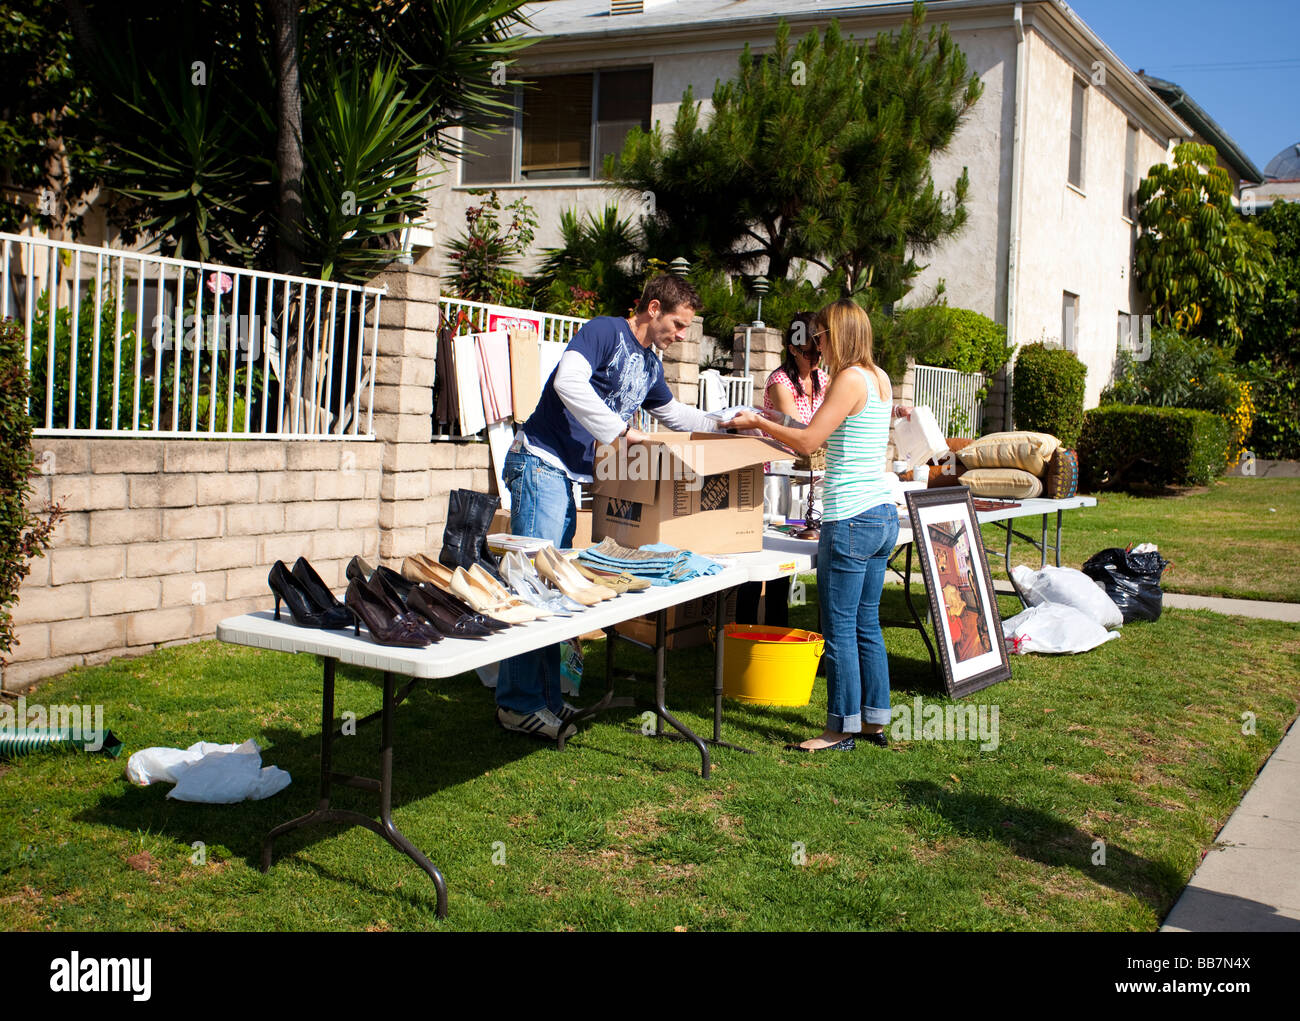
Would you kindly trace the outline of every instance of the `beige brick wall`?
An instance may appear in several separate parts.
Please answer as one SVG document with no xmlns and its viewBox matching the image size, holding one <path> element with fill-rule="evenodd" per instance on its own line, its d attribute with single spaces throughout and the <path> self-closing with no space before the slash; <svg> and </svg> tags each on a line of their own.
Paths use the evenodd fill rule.
<svg viewBox="0 0 1300 1021">
<path fill-rule="evenodd" d="M 274 604 L 265 576 L 274 562 L 306 556 L 328 584 L 341 591 L 347 561 L 356 554 L 397 568 L 409 553 L 439 554 L 451 489 L 493 490 L 486 443 L 431 442 L 431 401 L 438 281 L 417 267 L 393 267 L 375 282 L 389 287 L 381 307 L 380 350 L 373 406 L 376 441 L 195 440 L 39 438 L 32 442 L 40 475 L 30 501 L 39 510 L 52 498 L 67 510 L 46 556 L 33 561 L 13 612 L 18 641 L 0 672 L 2 690 L 17 691 L 67 669 L 212 636 L 220 620 Z"/>
</svg>

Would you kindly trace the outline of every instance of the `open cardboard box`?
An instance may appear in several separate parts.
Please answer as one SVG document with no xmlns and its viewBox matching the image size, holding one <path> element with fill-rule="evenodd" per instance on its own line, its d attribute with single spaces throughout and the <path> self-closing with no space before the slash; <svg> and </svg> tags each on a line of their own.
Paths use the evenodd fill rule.
<svg viewBox="0 0 1300 1021">
<path fill-rule="evenodd" d="M 628 445 L 624 440 L 596 447 L 592 512 L 592 538 L 595 543 L 608 536 L 626 547 L 662 542 L 693 552 L 723 554 L 762 550 L 763 462 L 793 459 L 789 450 L 767 438 L 711 433 L 656 432 L 643 443 Z"/>
</svg>

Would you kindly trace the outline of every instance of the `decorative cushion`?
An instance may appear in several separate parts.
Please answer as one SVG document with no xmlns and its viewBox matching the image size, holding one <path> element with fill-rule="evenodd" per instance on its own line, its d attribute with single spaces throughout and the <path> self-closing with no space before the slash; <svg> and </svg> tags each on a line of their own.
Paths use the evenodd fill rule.
<svg viewBox="0 0 1300 1021">
<path fill-rule="evenodd" d="M 1044 480 L 1044 495 L 1051 499 L 1064 499 L 1074 496 L 1078 488 L 1079 470 L 1077 453 L 1062 447 L 1053 454 L 1047 465 Z"/>
<path fill-rule="evenodd" d="M 968 468 L 1012 468 L 1026 471 L 1035 476 L 1042 476 L 1047 462 L 1060 446 L 1060 440 L 1048 434 L 1029 432 L 1002 432 L 980 437 L 961 449 L 957 454 Z"/>
<path fill-rule="evenodd" d="M 954 455 L 950 464 L 929 465 L 928 488 L 935 488 L 962 485 L 961 477 L 968 471 Z"/>
<path fill-rule="evenodd" d="M 1024 470 L 1012 468 L 979 468 L 969 470 L 962 475 L 960 484 L 969 487 L 973 496 L 1004 499 L 1028 499 L 1040 496 L 1043 491 L 1042 481 L 1037 477 Z"/>
</svg>

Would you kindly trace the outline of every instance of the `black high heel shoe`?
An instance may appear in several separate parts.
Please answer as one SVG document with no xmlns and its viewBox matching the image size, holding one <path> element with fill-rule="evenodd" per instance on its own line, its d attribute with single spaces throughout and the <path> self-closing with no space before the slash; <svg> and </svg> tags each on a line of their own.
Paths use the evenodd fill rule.
<svg viewBox="0 0 1300 1021">
<path fill-rule="evenodd" d="M 417 587 L 428 600 L 446 609 L 458 623 L 462 621 L 476 628 L 482 628 L 484 633 L 490 633 L 506 629 L 512 625 L 492 617 L 479 613 L 460 600 L 435 585 L 428 583 L 417 583 Z"/>
<path fill-rule="evenodd" d="M 291 573 L 317 606 L 324 609 L 335 607 L 346 609 L 343 603 L 335 597 L 333 593 L 316 571 L 304 557 L 299 557 L 292 569 Z"/>
<path fill-rule="evenodd" d="M 268 574 L 268 584 L 275 596 L 275 620 L 280 620 L 280 606 L 282 601 L 288 608 L 293 622 L 297 626 L 327 629 L 343 629 L 353 624 L 352 616 L 347 607 L 340 605 L 324 606 L 317 603 L 309 591 L 291 574 L 282 561 L 276 561 Z"/>
<path fill-rule="evenodd" d="M 381 600 L 364 584 L 354 579 L 350 582 L 345 598 L 345 604 L 355 613 L 357 620 L 353 632 L 359 636 L 360 623 L 365 622 L 372 642 L 383 645 L 412 648 L 423 648 L 431 644 L 425 629 L 407 616 L 392 613 L 386 599 Z"/>
<path fill-rule="evenodd" d="M 492 629 L 474 621 L 469 615 L 457 615 L 435 600 L 432 595 L 432 587 L 421 583 L 415 585 L 408 596 L 406 603 L 410 610 L 420 615 L 447 637 L 462 638 L 480 638 L 492 633 Z"/>
<path fill-rule="evenodd" d="M 432 622 L 407 605 L 406 599 L 388 580 L 381 567 L 375 571 L 363 586 L 372 596 L 385 603 L 392 612 L 407 617 L 423 631 L 430 642 L 440 642 L 444 636 L 443 631 Z"/>
</svg>

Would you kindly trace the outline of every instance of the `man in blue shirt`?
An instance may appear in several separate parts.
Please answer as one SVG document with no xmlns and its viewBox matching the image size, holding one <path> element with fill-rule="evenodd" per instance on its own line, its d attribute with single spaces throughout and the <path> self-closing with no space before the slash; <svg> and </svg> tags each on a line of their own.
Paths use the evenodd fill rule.
<svg viewBox="0 0 1300 1021">
<path fill-rule="evenodd" d="M 677 277 L 662 274 L 649 282 L 631 318 L 599 317 L 588 321 L 573 337 L 544 388 L 537 406 L 516 437 L 503 466 L 503 482 L 512 494 L 511 531 L 516 534 L 548 539 L 561 549 L 572 544 L 576 526 L 575 483 L 592 482 L 595 443 L 612 443 L 622 435 L 627 443 L 643 442 L 645 435 L 628 426 L 632 415 L 642 407 L 671 430 L 715 431 L 716 423 L 701 412 L 675 401 L 665 382 L 660 354 L 686 335 L 700 302 L 692 286 Z M 568 722 L 576 710 L 562 699 L 560 685 L 560 648 L 553 647 L 501 662 L 496 690 L 497 720 L 504 728 L 553 740 L 576 731 Z"/>
</svg>

